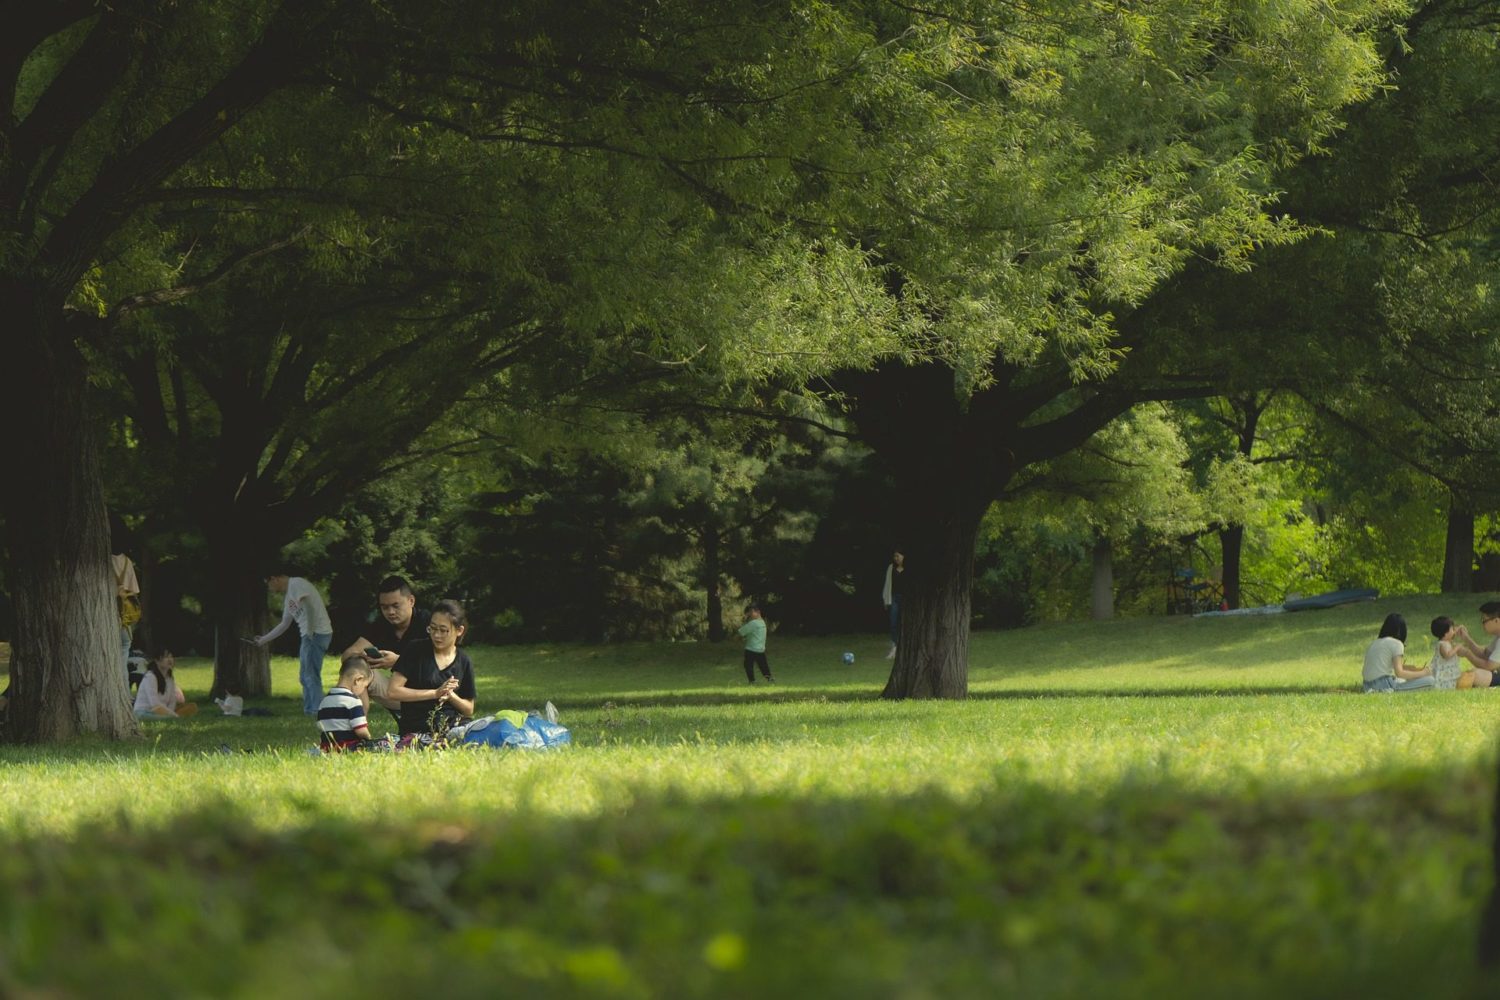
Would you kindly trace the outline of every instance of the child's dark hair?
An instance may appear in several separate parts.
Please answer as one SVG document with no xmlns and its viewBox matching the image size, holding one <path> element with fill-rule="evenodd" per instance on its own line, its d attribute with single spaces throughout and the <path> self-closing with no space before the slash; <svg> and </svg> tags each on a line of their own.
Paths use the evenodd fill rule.
<svg viewBox="0 0 1500 1000">
<path fill-rule="evenodd" d="M 1397 613 L 1391 613 L 1386 616 L 1379 633 L 1379 638 L 1393 637 L 1404 643 L 1408 634 L 1407 626 L 1403 616 Z"/>
<path fill-rule="evenodd" d="M 762 609 L 760 605 L 756 603 L 752 603 L 746 606 L 745 612 L 746 614 L 755 613 L 762 613 Z"/>
<path fill-rule="evenodd" d="M 362 677 L 367 679 L 372 676 L 373 670 L 361 655 L 354 655 L 344 659 L 341 664 L 339 678 L 342 682 L 346 677 L 352 680 Z"/>
<path fill-rule="evenodd" d="M 1500 601 L 1491 601 L 1483 604 L 1478 609 L 1481 615 L 1487 618 L 1493 618 L 1500 617 Z"/>
<path fill-rule="evenodd" d="M 1441 640 L 1454 625 L 1453 619 L 1447 616 L 1439 616 L 1433 620 L 1430 627 L 1433 636 Z"/>
</svg>

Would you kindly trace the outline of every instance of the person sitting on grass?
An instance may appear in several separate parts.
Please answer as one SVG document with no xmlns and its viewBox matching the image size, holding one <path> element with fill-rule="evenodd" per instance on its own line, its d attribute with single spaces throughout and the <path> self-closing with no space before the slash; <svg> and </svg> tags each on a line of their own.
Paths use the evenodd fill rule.
<svg viewBox="0 0 1500 1000">
<path fill-rule="evenodd" d="M 388 698 L 389 672 L 399 658 L 399 651 L 408 643 L 415 640 L 426 641 L 426 628 L 429 623 L 427 611 L 416 609 L 416 598 L 410 583 L 402 576 L 388 576 L 378 584 L 376 598 L 378 614 L 373 621 L 362 626 L 361 634 L 342 652 L 341 661 L 359 654 L 375 669 L 365 698 L 367 710 L 372 701 L 384 706 L 399 720 L 400 704 Z M 370 649 L 376 650 L 378 655 L 371 656 L 365 652 Z"/>
<path fill-rule="evenodd" d="M 344 658 L 336 685 L 325 694 L 318 707 L 317 722 L 320 732 L 320 747 L 326 753 L 344 752 L 362 749 L 371 736 L 368 726 L 365 704 L 365 696 L 374 670 L 360 654 Z"/>
<path fill-rule="evenodd" d="M 466 615 L 458 600 L 439 600 L 430 613 L 426 640 L 417 639 L 405 645 L 392 669 L 386 697 L 401 704 L 399 727 L 401 734 L 444 733 L 462 720 L 473 718 L 475 707 L 475 685 L 472 662 L 458 646 L 466 630 Z"/>
<path fill-rule="evenodd" d="M 151 653 L 151 661 L 139 684 L 134 705 L 134 713 L 140 719 L 173 718 L 197 715 L 198 707 L 195 703 L 187 702 L 183 693 L 175 682 L 175 656 L 169 648 L 163 646 Z"/>
<path fill-rule="evenodd" d="M 1461 639 L 1464 630 L 1449 617 L 1441 616 L 1431 622 L 1431 632 L 1439 641 L 1427 666 L 1435 678 L 1435 688 L 1451 690 L 1482 689 L 1494 685 L 1495 672 L 1479 665 L 1468 671 L 1463 670 L 1460 660 L 1466 658 L 1482 663 L 1489 662 L 1471 650 L 1458 646 L 1456 640 Z"/>
<path fill-rule="evenodd" d="M 774 683 L 766 655 L 766 625 L 760 607 L 754 603 L 747 607 L 745 614 L 746 621 L 737 632 L 744 640 L 743 666 L 749 683 L 755 683 L 754 667 L 758 666 L 767 683 Z"/>
<path fill-rule="evenodd" d="M 1387 615 L 1380 629 L 1379 636 L 1368 648 L 1365 655 L 1362 675 L 1364 693 L 1401 692 L 1432 689 L 1436 683 L 1429 668 L 1411 669 L 1404 665 L 1404 643 L 1407 636 L 1407 626 L 1401 614 L 1392 613 Z"/>
<path fill-rule="evenodd" d="M 1494 674 L 1500 673 L 1500 601 L 1489 601 L 1479 607 L 1482 628 L 1491 641 L 1482 649 L 1472 638 L 1466 626 L 1458 625 L 1456 638 L 1464 645 L 1458 650 L 1459 654 L 1469 659 L 1477 671 L 1482 671 L 1490 675 L 1489 686 L 1495 686 Z M 1485 687 L 1476 680 L 1473 687 Z"/>
</svg>

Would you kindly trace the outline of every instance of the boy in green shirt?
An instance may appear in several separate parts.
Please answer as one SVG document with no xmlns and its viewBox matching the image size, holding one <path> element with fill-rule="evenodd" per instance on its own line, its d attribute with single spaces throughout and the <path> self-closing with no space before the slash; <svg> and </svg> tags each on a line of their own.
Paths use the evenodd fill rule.
<svg viewBox="0 0 1500 1000">
<path fill-rule="evenodd" d="M 744 658 L 743 663 L 748 682 L 755 683 L 754 668 L 757 665 L 768 683 L 774 683 L 765 652 L 766 626 L 759 605 L 751 604 L 745 611 L 746 621 L 738 630 L 738 634 L 744 638 Z"/>
</svg>

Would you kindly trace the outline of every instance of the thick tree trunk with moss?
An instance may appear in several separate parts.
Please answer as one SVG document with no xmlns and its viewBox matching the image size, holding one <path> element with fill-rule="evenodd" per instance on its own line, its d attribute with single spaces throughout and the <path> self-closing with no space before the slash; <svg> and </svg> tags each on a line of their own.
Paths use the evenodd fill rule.
<svg viewBox="0 0 1500 1000">
<path fill-rule="evenodd" d="M 138 734 L 124 668 L 115 587 L 109 563 L 109 535 L 98 449 L 99 430 L 83 361 L 66 329 L 47 329 L 45 323 L 63 324 L 60 302 L 50 309 L 20 288 L 0 290 L 0 308 L 21 334 L 10 339 L 1 385 L 13 432 L 8 439 L 13 477 L 1 493 L 7 537 L 7 581 L 13 600 L 16 628 L 12 644 L 12 679 L 7 736 L 16 743 L 57 742 L 90 732 L 117 739 Z"/>
</svg>

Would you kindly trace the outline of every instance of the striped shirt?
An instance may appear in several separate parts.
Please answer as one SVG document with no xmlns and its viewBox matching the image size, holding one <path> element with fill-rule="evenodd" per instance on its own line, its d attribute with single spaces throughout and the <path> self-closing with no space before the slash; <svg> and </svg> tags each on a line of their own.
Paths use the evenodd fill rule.
<svg viewBox="0 0 1500 1000">
<path fill-rule="evenodd" d="M 360 699 L 347 688 L 333 687 L 323 698 L 318 709 L 317 720 L 321 735 L 321 743 L 324 749 L 344 749 L 363 740 L 355 731 L 368 725 L 364 707 Z"/>
</svg>

